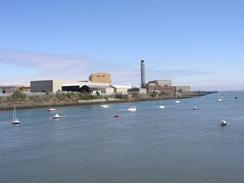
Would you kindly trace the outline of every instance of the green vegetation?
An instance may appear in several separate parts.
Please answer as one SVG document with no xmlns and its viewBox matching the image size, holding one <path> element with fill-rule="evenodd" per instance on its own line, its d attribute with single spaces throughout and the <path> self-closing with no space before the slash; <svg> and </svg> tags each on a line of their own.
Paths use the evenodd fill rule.
<svg viewBox="0 0 244 183">
<path fill-rule="evenodd" d="M 123 100 L 127 100 L 128 99 L 128 95 L 118 94 L 116 94 L 115 97 L 117 99 Z"/>
<path fill-rule="evenodd" d="M 157 95 L 157 93 L 151 93 L 150 96 L 152 97 L 156 97 Z"/>
<path fill-rule="evenodd" d="M 38 95 L 34 95 L 28 96 L 20 91 L 15 91 L 11 96 L 7 98 L 7 102 L 10 103 L 40 103 L 44 104 L 44 103 L 48 104 L 67 103 L 74 103 L 79 101 L 80 100 L 86 100 L 99 99 L 103 99 L 104 97 L 98 93 L 99 94 L 94 95 L 77 93 L 66 93 L 58 92 L 55 94 Z"/>
<path fill-rule="evenodd" d="M 27 99 L 27 95 L 26 94 L 21 92 L 21 91 L 18 90 L 16 91 L 9 97 L 8 96 L 8 101 L 11 103 L 21 102 L 26 100 Z"/>
<path fill-rule="evenodd" d="M 168 96 L 168 94 L 164 92 L 162 92 L 158 95 L 161 96 Z"/>
</svg>

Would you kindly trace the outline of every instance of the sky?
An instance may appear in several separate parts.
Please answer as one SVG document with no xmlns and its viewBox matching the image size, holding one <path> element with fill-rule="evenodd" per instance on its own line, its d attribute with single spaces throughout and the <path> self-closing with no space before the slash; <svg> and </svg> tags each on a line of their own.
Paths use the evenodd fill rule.
<svg viewBox="0 0 244 183">
<path fill-rule="evenodd" d="M 140 59 L 145 60 L 146 70 L 146 80 L 171 79 L 175 85 L 191 85 L 194 90 L 244 90 L 244 1 L 240 0 L 101 0 L 43 0 L 39 1 L 33 0 L 0 0 L 0 84 L 8 84 L 27 83 L 31 80 L 50 79 L 73 80 L 87 80 L 90 73 L 95 72 L 109 72 L 112 76 L 113 83 L 120 84 L 130 84 L 136 86 L 140 86 Z"/>
</svg>

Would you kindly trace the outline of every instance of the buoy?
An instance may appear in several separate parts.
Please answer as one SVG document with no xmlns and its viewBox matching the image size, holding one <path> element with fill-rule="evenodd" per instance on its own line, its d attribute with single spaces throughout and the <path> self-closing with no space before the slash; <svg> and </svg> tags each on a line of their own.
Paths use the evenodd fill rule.
<svg viewBox="0 0 244 183">
<path fill-rule="evenodd" d="M 196 111 L 197 109 L 196 105 L 194 108 L 193 106 L 193 110 Z"/>
<path fill-rule="evenodd" d="M 166 106 L 162 105 L 158 107 L 161 109 L 165 109 L 165 107 Z"/>
<path fill-rule="evenodd" d="M 107 105 L 101 105 L 102 108 L 109 108 L 109 106 Z"/>
<path fill-rule="evenodd" d="M 222 120 L 220 125 L 223 126 L 221 127 L 227 126 L 227 122 L 224 120 Z"/>
<path fill-rule="evenodd" d="M 118 118 L 121 117 L 117 114 L 113 116 L 116 118 Z"/>
<path fill-rule="evenodd" d="M 221 98 L 219 98 L 218 101 L 220 101 L 220 102 L 224 100 Z"/>
</svg>

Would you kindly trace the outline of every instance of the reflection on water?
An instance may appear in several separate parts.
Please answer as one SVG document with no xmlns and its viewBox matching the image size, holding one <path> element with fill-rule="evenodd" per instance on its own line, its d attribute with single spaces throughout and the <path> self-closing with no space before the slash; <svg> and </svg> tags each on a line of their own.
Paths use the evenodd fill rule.
<svg viewBox="0 0 244 183">
<path fill-rule="evenodd" d="M 59 120 L 51 120 L 50 115 L 46 109 L 39 109 L 17 110 L 18 116 L 22 123 L 18 126 L 11 126 L 12 111 L 0 111 L 0 183 L 29 182 L 41 183 L 45 182 L 56 183 L 64 182 L 115 183 L 160 183 L 164 182 L 177 183 L 233 182 L 240 183 L 244 182 L 244 166 L 243 162 L 244 146 L 244 115 L 243 111 L 244 97 L 244 92 L 225 92 L 223 102 L 218 102 L 218 94 L 198 98 L 181 100 L 180 104 L 176 104 L 175 100 L 144 102 L 133 103 L 137 111 L 131 114 L 127 110 L 132 104 L 109 104 L 109 108 L 103 108 L 99 105 L 57 108 L 59 112 L 68 116 Z M 230 125 L 224 128 L 218 126 L 224 118 Z M 158 108 L 162 105 L 166 106 L 164 110 Z M 115 114 L 119 114 L 120 118 L 114 118 Z M 191 110 L 197 105 L 197 111 Z"/>
</svg>

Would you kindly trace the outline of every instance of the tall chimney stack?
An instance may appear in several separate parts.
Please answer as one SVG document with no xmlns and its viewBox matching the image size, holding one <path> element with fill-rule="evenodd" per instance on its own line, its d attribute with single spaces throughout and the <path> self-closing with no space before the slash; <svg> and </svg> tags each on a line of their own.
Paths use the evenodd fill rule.
<svg viewBox="0 0 244 183">
<path fill-rule="evenodd" d="M 141 88 L 145 88 L 145 67 L 144 60 L 141 60 Z"/>
</svg>

